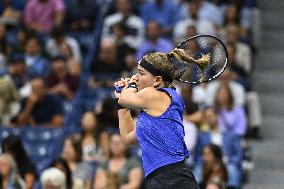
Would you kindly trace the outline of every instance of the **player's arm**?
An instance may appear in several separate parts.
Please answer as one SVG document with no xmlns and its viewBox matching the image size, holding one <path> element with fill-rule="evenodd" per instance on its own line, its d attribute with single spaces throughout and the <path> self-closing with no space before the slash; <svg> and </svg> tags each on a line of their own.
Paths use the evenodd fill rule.
<svg viewBox="0 0 284 189">
<path fill-rule="evenodd" d="M 136 109 L 143 109 L 143 110 L 147 109 L 151 109 L 152 106 L 153 108 L 153 102 L 154 104 L 156 100 L 162 100 L 161 92 L 156 90 L 154 87 L 148 87 L 143 89 L 140 91 L 138 91 L 134 88 L 128 88 L 122 91 L 118 101 L 119 104 L 125 107 Z"/>
<path fill-rule="evenodd" d="M 118 110 L 119 126 L 120 134 L 123 138 L 127 145 L 134 143 L 137 141 L 136 135 L 135 122 L 132 117 L 130 113 L 130 110 L 126 108 Z"/>
</svg>

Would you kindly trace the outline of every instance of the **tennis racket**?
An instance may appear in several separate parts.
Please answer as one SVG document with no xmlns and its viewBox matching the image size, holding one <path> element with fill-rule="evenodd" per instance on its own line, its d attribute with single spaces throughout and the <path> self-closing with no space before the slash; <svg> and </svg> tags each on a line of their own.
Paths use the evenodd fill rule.
<svg viewBox="0 0 284 189">
<path fill-rule="evenodd" d="M 185 83 L 196 84 L 209 81 L 216 78 L 223 72 L 226 67 L 228 59 L 228 55 L 227 50 L 223 42 L 218 38 L 214 36 L 208 35 L 198 35 L 188 39 L 183 42 L 177 47 L 178 51 L 182 51 L 190 58 L 186 60 L 181 60 L 179 57 L 179 53 L 176 53 L 172 56 L 170 56 L 171 61 L 174 65 L 176 69 L 176 75 L 175 79 Z"/>
</svg>

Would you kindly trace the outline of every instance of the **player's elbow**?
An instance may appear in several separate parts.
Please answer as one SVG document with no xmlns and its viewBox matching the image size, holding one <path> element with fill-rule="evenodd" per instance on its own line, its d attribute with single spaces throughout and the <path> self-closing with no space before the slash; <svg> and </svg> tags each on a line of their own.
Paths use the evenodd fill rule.
<svg viewBox="0 0 284 189">
<path fill-rule="evenodd" d="M 127 98 L 125 98 L 125 95 L 121 95 L 118 100 L 119 101 L 117 101 L 119 105 L 120 103 L 120 105 L 125 107 L 125 106 L 127 103 Z"/>
</svg>

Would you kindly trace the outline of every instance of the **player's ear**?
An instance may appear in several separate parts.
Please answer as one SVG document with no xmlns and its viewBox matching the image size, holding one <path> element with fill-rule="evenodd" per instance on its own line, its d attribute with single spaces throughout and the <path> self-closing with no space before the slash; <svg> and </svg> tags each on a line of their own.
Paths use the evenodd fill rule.
<svg viewBox="0 0 284 189">
<path fill-rule="evenodd" d="M 156 81 L 155 79 L 154 87 L 158 87 L 162 81 L 162 77 L 160 76 L 156 76 Z"/>
</svg>

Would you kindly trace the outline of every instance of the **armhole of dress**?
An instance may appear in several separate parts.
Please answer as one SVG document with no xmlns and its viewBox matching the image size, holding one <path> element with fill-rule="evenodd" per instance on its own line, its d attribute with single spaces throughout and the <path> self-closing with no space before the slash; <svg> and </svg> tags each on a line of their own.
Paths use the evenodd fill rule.
<svg viewBox="0 0 284 189">
<path fill-rule="evenodd" d="M 158 90 L 158 91 L 166 93 L 170 98 L 171 100 L 171 105 L 173 102 L 173 97 L 172 96 L 168 91 L 163 88 L 156 89 Z"/>
</svg>

